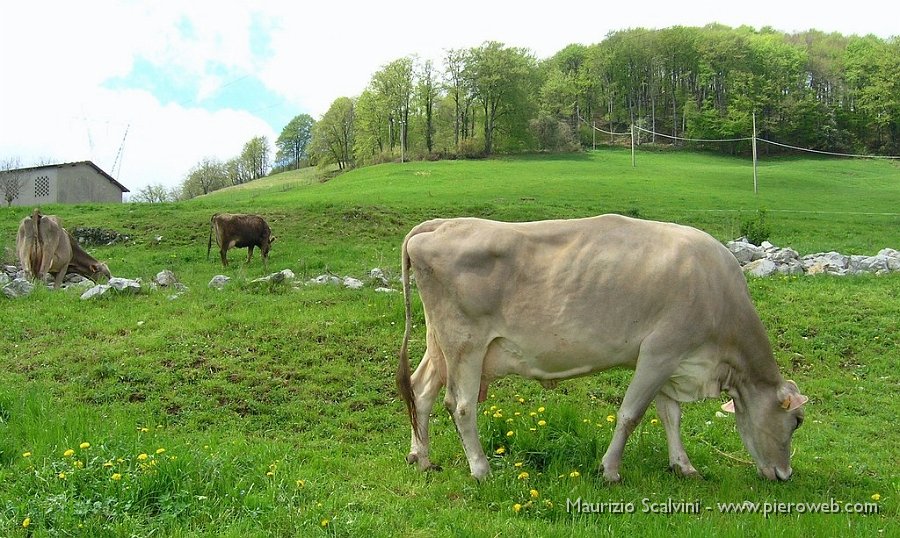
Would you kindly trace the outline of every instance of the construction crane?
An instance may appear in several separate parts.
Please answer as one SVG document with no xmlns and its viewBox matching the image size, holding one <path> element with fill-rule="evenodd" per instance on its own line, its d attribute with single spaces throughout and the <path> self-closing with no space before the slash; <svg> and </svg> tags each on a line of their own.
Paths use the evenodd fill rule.
<svg viewBox="0 0 900 538">
<path fill-rule="evenodd" d="M 126 128 L 116 156 L 110 174 L 111 172 L 112 177 L 117 178 L 121 168 L 121 157 L 128 132 L 130 125 L 129 123 Z"/>
</svg>

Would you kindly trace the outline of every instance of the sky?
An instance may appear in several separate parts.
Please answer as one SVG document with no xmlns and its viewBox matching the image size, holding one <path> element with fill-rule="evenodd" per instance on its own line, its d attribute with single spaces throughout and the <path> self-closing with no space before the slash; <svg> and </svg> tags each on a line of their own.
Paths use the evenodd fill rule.
<svg viewBox="0 0 900 538">
<path fill-rule="evenodd" d="M 538 59 L 548 58 L 571 43 L 594 44 L 611 32 L 633 28 L 660 28 L 718 23 L 730 26 L 772 27 L 785 33 L 810 29 L 887 38 L 900 35 L 900 10 L 884 0 L 858 0 L 849 5 L 803 0 L 707 1 L 609 1 L 453 0 L 435 3 L 420 0 L 291 2 L 244 0 L 170 2 L 150 0 L 72 2 L 57 1 L 0 3 L 0 160 L 18 159 L 22 166 L 91 160 L 134 193 L 151 184 L 175 188 L 203 158 L 231 159 L 255 136 L 266 136 L 272 144 L 292 117 L 305 112 L 317 120 L 337 97 L 358 97 L 376 71 L 393 60 L 413 54 L 439 63 L 447 50 L 474 47 L 490 40 L 531 50 Z"/>
</svg>

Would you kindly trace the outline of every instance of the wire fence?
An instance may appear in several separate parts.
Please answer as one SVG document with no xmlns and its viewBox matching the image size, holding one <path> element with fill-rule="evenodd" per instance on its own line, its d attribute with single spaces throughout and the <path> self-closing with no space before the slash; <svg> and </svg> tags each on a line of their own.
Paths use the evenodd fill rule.
<svg viewBox="0 0 900 538">
<path fill-rule="evenodd" d="M 859 154 L 844 153 L 819 150 L 782 143 L 753 135 L 746 137 L 713 139 L 680 137 L 647 129 L 637 125 L 633 125 L 631 130 L 623 132 L 610 131 L 597 127 L 595 123 L 590 123 L 578 114 L 578 119 L 582 124 L 586 125 L 596 132 L 611 136 L 632 137 L 638 145 L 634 132 L 644 133 L 674 141 L 698 143 L 727 143 L 753 141 L 764 143 L 795 151 L 839 157 L 874 159 L 899 160 L 900 156 L 887 155 Z"/>
</svg>

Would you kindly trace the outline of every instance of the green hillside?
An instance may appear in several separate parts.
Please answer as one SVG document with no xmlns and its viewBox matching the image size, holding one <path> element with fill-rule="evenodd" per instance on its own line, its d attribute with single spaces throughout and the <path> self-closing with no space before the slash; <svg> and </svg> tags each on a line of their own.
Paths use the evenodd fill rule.
<svg viewBox="0 0 900 538">
<path fill-rule="evenodd" d="M 393 381 L 403 324 L 402 296 L 375 292 L 366 275 L 375 267 L 398 277 L 400 241 L 413 224 L 430 217 L 467 215 L 509 220 L 561 218 L 617 212 L 699 226 L 723 241 L 739 236 L 741 224 L 765 209 L 773 243 L 807 253 L 832 250 L 870 255 L 885 247 L 900 248 L 900 166 L 892 162 L 825 159 L 764 159 L 759 166 L 759 194 L 755 194 L 749 160 L 693 153 L 638 152 L 634 168 L 628 150 L 602 150 L 593 153 L 474 161 L 418 162 L 367 167 L 321 182 L 313 169 L 283 174 L 181 203 L 44 207 L 67 225 L 107 228 L 129 236 L 128 242 L 89 249 L 118 275 L 148 282 L 162 269 L 171 269 L 190 290 L 175 298 L 165 289 L 81 302 L 76 291 L 37 290 L 25 299 L 0 299 L 0 536 L 493 536 L 500 535 L 587 536 L 631 533 L 644 536 L 831 535 L 839 531 L 888 536 L 898 533 L 898 433 L 893 429 L 900 334 L 900 274 L 877 277 L 783 277 L 749 280 L 750 289 L 783 371 L 811 397 L 805 424 L 794 437 L 793 479 L 776 485 L 759 479 L 730 419 L 716 416 L 720 400 L 684 405 L 683 433 L 687 450 L 705 480 L 684 480 L 667 472 L 666 438 L 652 408 L 626 447 L 622 486 L 608 486 L 596 472 L 631 372 L 615 371 L 567 382 L 548 392 L 532 381 L 510 378 L 495 383 L 478 417 L 482 441 L 492 454 L 493 476 L 483 484 L 472 481 L 454 427 L 439 403 L 434 409 L 432 449 L 444 472 L 421 474 L 405 464 L 410 429 Z M 258 255 L 246 266 L 244 249 L 231 250 L 228 269 L 206 253 L 210 214 L 221 211 L 261 213 L 276 234 L 268 270 L 292 269 L 301 282 L 324 273 L 361 278 L 366 288 L 254 284 L 251 280 L 266 274 Z M 31 208 L 0 209 L 0 251 L 11 264 L 17 223 Z M 717 502 L 794 503 L 792 514 L 726 514 Z M 579 498 L 588 503 L 633 503 L 634 514 L 574 514 L 566 504 Z M 647 502 L 659 508 L 668 502 L 701 502 L 701 514 L 643 513 Z M 842 506 L 839 514 L 798 513 L 797 503 L 831 503 Z M 413 358 L 424 351 L 424 317 L 416 301 Z M 211 276 L 222 273 L 234 279 L 223 291 L 207 288 Z M 857 503 L 875 503 L 878 514 L 845 513 Z"/>
</svg>

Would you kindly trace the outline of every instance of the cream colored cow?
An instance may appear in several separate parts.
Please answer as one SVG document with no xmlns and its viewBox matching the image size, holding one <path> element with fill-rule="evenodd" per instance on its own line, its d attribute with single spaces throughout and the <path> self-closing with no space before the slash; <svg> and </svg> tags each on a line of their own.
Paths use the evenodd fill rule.
<svg viewBox="0 0 900 538">
<path fill-rule="evenodd" d="M 733 255 L 710 235 L 686 226 L 607 215 L 592 218 L 522 223 L 505 223 L 469 218 L 434 220 L 417 225 L 406 237 L 402 246 L 402 274 L 406 307 L 406 326 L 397 375 L 398 386 L 409 412 L 413 430 L 409 461 L 424 470 L 430 468 L 428 418 L 440 388 L 446 386 L 445 405 L 456 424 L 473 477 L 483 478 L 491 472 L 476 430 L 477 407 L 493 380 L 511 373 L 548 383 L 618 367 L 634 368 L 635 373 L 621 404 L 613 437 L 600 465 L 606 480 L 620 481 L 620 464 L 626 441 L 654 399 L 667 436 L 670 468 L 684 475 L 697 474 L 683 447 L 680 433 L 681 403 L 728 393 L 734 399 L 722 408 L 736 412 L 737 428 L 761 475 L 770 480 L 786 480 L 791 476 L 790 441 L 803 416 L 802 406 L 807 400 L 792 381 L 784 381 L 776 364 L 767 335 L 752 303 L 743 273 Z M 414 270 L 426 320 L 426 352 L 411 376 L 407 349 L 411 333 L 410 270 Z"/>
<path fill-rule="evenodd" d="M 35 279 L 41 279 L 47 274 L 55 275 L 54 283 L 56 288 L 60 287 L 68 271 L 79 274 L 96 282 L 101 278 L 110 279 L 111 275 L 107 265 L 98 261 L 85 251 L 73 237 L 62 227 L 58 218 L 54 215 L 43 215 L 36 207 L 30 217 L 25 217 L 20 223 L 16 241 L 17 255 L 26 274 Z"/>
</svg>

